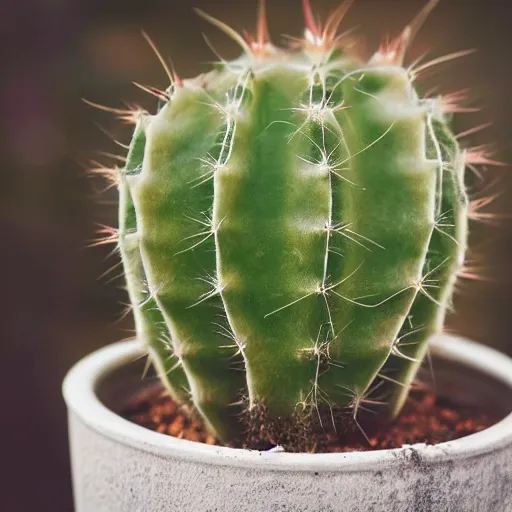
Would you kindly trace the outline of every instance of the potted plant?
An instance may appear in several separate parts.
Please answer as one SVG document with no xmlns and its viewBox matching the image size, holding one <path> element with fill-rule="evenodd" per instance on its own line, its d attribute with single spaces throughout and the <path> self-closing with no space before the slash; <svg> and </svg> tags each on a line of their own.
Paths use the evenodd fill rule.
<svg viewBox="0 0 512 512">
<path fill-rule="evenodd" d="M 158 113 L 116 111 L 136 125 L 125 166 L 114 175 L 120 194 L 117 245 L 122 256 L 138 340 L 115 344 L 90 355 L 75 366 L 64 381 L 64 393 L 68 408 L 76 511 L 184 511 L 512 511 L 512 360 L 476 343 L 440 334 L 457 277 L 463 273 L 469 219 L 478 218 L 480 205 L 467 201 L 465 167 L 496 163 L 483 149 L 463 150 L 449 126 L 449 115 L 459 109 L 459 96 L 421 98 L 414 84 L 417 73 L 442 59 L 404 69 L 404 57 L 412 39 L 438 0 L 431 0 L 399 37 L 382 45 L 370 59 L 362 59 L 350 34 L 339 34 L 337 29 L 352 1 L 346 0 L 322 26 L 313 16 L 308 0 L 303 0 L 307 31 L 285 50 L 271 43 L 262 2 L 257 34 L 243 37 L 218 20 L 201 14 L 234 39 L 243 49 L 242 58 L 229 62 L 221 60 L 209 73 L 184 81 L 164 64 L 172 85 L 165 91 L 147 89 L 160 98 Z M 436 368 L 437 389 L 421 389 L 412 401 L 410 391 L 429 348 Z M 141 379 L 143 354 L 149 354 L 157 379 Z"/>
</svg>

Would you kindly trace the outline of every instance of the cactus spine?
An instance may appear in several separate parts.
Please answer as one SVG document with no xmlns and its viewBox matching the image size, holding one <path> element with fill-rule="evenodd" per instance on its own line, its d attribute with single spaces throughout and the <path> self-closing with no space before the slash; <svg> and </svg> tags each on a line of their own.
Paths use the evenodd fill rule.
<svg viewBox="0 0 512 512">
<path fill-rule="evenodd" d="M 426 351 L 429 337 L 441 329 L 466 249 L 468 211 L 464 183 L 465 157 L 449 128 L 441 100 L 420 98 L 414 87 L 414 72 L 402 67 L 406 48 L 437 0 L 431 0 L 397 40 L 383 46 L 368 62 L 349 51 L 345 37 L 337 35 L 338 26 L 352 1 L 346 1 L 321 28 L 314 20 L 308 1 L 304 0 L 307 33 L 294 49 L 278 49 L 269 40 L 263 2 L 257 37 L 242 38 L 223 23 L 203 15 L 241 44 L 245 54 L 233 62 L 222 62 L 208 73 L 186 81 L 173 76 L 167 99 L 157 115 L 140 115 L 120 184 L 120 243 L 138 334 L 150 346 L 152 359 L 172 396 L 179 401 L 191 401 L 215 433 L 227 442 L 241 435 L 245 410 L 257 411 L 267 424 L 283 421 L 301 423 L 328 410 L 333 422 L 341 421 L 337 412 L 351 410 L 354 418 L 377 386 L 387 389 L 386 401 L 390 416 L 398 415 Z M 274 431 L 271 441 L 282 443 L 288 434 Z"/>
</svg>

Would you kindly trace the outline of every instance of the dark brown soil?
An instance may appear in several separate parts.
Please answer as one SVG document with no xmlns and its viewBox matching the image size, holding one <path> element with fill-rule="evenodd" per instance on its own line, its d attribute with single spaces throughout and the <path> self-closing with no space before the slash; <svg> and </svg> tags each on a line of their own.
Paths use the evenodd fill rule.
<svg viewBox="0 0 512 512">
<path fill-rule="evenodd" d="M 314 451 L 321 452 L 348 452 L 398 448 L 406 444 L 422 443 L 435 444 L 452 440 L 480 431 L 496 423 L 500 418 L 494 413 L 474 407 L 459 407 L 428 391 L 419 393 L 409 400 L 399 418 L 393 424 L 376 424 L 365 426 L 367 437 L 357 430 L 341 435 L 327 432 Z M 123 417 L 137 424 L 157 432 L 193 441 L 214 445 L 221 444 L 215 437 L 208 433 L 200 419 L 191 417 L 183 409 L 176 405 L 161 388 L 153 388 L 140 393 L 120 412 Z"/>
</svg>

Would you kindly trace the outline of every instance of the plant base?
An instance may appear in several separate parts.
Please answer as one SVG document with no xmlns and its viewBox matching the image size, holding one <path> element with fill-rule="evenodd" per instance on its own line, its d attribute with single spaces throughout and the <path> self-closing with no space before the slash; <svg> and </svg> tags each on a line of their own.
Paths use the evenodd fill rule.
<svg viewBox="0 0 512 512">
<path fill-rule="evenodd" d="M 446 398 L 438 397 L 431 391 L 414 392 L 399 418 L 393 423 L 384 422 L 374 415 L 368 414 L 361 424 L 362 431 L 356 427 L 345 433 L 333 432 L 332 425 L 326 425 L 326 432 L 317 436 L 313 452 L 318 453 L 341 453 L 357 451 L 379 450 L 400 448 L 404 445 L 423 443 L 430 445 L 451 441 L 483 430 L 498 422 L 501 418 L 497 412 L 480 406 L 462 406 Z M 158 384 L 137 393 L 119 413 L 128 420 L 151 430 L 178 438 L 213 445 L 223 445 L 209 433 L 201 421 L 192 418 L 175 403 Z M 254 428 L 251 436 L 243 445 L 230 447 L 255 449 L 264 445 L 256 433 L 262 429 Z M 267 445 L 264 449 L 270 449 L 275 446 Z M 267 432 L 264 437 L 270 437 Z M 322 421 L 329 421 L 328 417 Z"/>
</svg>

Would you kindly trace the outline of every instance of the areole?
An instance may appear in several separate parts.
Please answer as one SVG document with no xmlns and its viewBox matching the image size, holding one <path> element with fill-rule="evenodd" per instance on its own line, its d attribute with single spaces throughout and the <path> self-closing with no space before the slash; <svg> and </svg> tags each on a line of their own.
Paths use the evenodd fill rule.
<svg viewBox="0 0 512 512">
<path fill-rule="evenodd" d="M 143 352 L 142 345 L 136 341 L 113 344 L 85 358 L 70 371 L 63 385 L 64 396 L 69 409 L 71 446 L 76 512 L 150 511 L 266 511 L 275 510 L 298 511 L 365 511 L 376 510 L 410 511 L 451 510 L 505 512 L 512 508 L 512 414 L 486 430 L 458 440 L 431 446 L 420 444 L 392 450 L 338 454 L 307 454 L 251 451 L 204 445 L 159 434 L 130 423 L 109 409 L 99 398 L 113 373 L 137 359 Z M 512 390 L 512 360 L 503 354 L 469 341 L 449 336 L 439 336 L 430 342 L 435 359 L 445 360 L 492 378 L 504 389 Z M 511 393 L 502 393 L 504 402 L 510 401 Z"/>
</svg>

